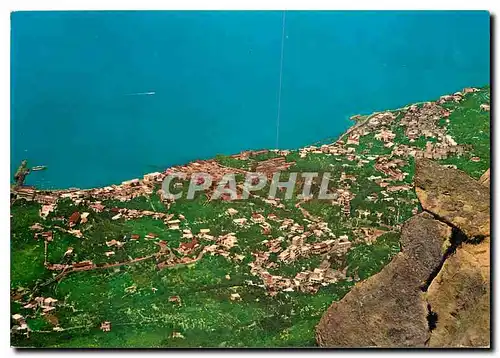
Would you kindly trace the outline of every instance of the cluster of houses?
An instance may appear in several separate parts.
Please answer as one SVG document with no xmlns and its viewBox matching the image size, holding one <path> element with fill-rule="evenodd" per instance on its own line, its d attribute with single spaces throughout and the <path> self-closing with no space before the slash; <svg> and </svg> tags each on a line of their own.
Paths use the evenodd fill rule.
<svg viewBox="0 0 500 358">
<path fill-rule="evenodd" d="M 369 245 L 373 244 L 377 239 L 379 237 L 387 232 L 387 231 L 371 227 L 361 227 L 355 230 L 354 231 L 354 235 L 355 234 L 357 238 L 354 242 L 360 242 L 365 243 Z"/>
<path fill-rule="evenodd" d="M 162 212 L 153 211 L 122 208 L 110 208 L 109 211 L 114 214 L 112 220 L 124 219 L 125 220 L 131 220 L 138 219 L 144 217 L 149 217 L 156 220 L 163 220 L 166 225 L 171 229 L 179 229 L 178 227 L 176 228 L 175 225 L 178 225 L 184 218 L 183 216 L 179 216 L 179 219 L 172 220 L 175 215 Z"/>
<path fill-rule="evenodd" d="M 182 173 L 189 179 L 193 174 L 202 173 L 207 173 L 211 175 L 213 188 L 215 188 L 216 183 L 220 182 L 224 175 L 229 174 L 235 174 L 239 173 L 244 174 L 248 171 L 241 169 L 226 167 L 219 164 L 214 158 L 210 160 L 200 160 L 194 161 L 186 165 L 180 166 L 175 166 L 170 168 L 165 171 L 165 176 L 175 173 L 177 174 Z"/>
<path fill-rule="evenodd" d="M 309 293 L 316 293 L 321 286 L 326 286 L 330 284 L 335 283 L 341 280 L 353 280 L 345 275 L 347 268 L 340 270 L 327 267 L 318 267 L 311 270 L 306 270 L 299 272 L 292 278 L 272 274 L 251 262 L 254 274 L 259 276 L 262 281 L 262 285 L 257 285 L 267 289 L 269 296 L 274 296 L 280 292 L 290 292 L 297 291 Z M 261 253 L 256 258 L 261 260 L 266 256 Z"/>
<path fill-rule="evenodd" d="M 29 332 L 29 328 L 26 321 L 25 317 L 20 314 L 16 314 L 12 315 L 12 317 L 13 322 L 14 320 L 14 325 L 12 326 L 11 331 L 13 333 L 24 333 L 28 334 Z"/>
<path fill-rule="evenodd" d="M 86 189 L 79 189 L 73 188 L 61 190 L 37 190 L 33 187 L 24 186 L 15 188 L 12 188 L 12 194 L 17 199 L 24 199 L 28 201 L 34 201 L 44 205 L 56 205 L 58 200 L 67 198 L 71 200 L 77 205 L 88 199 L 98 199 L 102 200 L 111 199 L 122 201 L 127 201 L 139 196 L 149 195 L 153 193 L 155 185 L 161 183 L 165 175 L 164 173 L 157 172 L 144 175 L 143 179 L 134 179 L 122 182 L 120 185 L 113 185 L 100 188 Z"/>
<path fill-rule="evenodd" d="M 392 180 L 397 181 L 402 181 L 409 173 L 404 172 L 400 169 L 406 165 L 406 163 L 404 160 L 397 158 L 392 158 L 388 156 L 379 156 L 376 161 L 374 166 L 376 170 L 384 174 Z"/>
<path fill-rule="evenodd" d="M 441 142 L 437 143 L 427 142 L 425 150 L 416 151 L 415 156 L 417 158 L 423 158 L 439 160 L 448 158 L 451 155 L 462 156 L 471 146 L 463 145 L 457 145 L 451 146 L 446 143 Z"/>
<path fill-rule="evenodd" d="M 233 232 L 216 237 L 209 235 L 210 229 L 201 229 L 199 234 L 193 235 L 190 230 L 184 230 L 183 234 L 183 238 L 189 238 L 192 240 L 187 242 L 182 242 L 176 250 L 181 256 L 181 258 L 171 254 L 166 260 L 158 263 L 156 268 L 161 269 L 174 267 L 180 265 L 186 265 L 194 263 L 201 259 L 205 253 L 213 255 L 219 255 L 227 258 L 241 261 L 245 257 L 242 255 L 230 253 L 230 249 L 237 245 L 237 238 Z M 202 246 L 199 240 L 203 240 L 215 241 L 214 244 Z M 197 252 L 197 256 L 191 256 Z"/>
<path fill-rule="evenodd" d="M 35 201 L 42 204 L 54 204 L 58 201 L 58 196 L 56 195 L 46 193 L 37 191 L 34 187 L 28 186 L 22 186 L 14 189 L 15 193 L 17 199 L 24 199 L 28 201 Z"/>
<path fill-rule="evenodd" d="M 42 310 L 42 315 L 52 311 L 56 309 L 56 307 L 58 300 L 50 297 L 44 298 L 46 297 L 37 297 L 32 301 L 23 306 L 23 308 L 27 309 L 31 309 L 36 310 L 34 309 L 41 308 Z"/>
<path fill-rule="evenodd" d="M 450 111 L 440 106 L 439 104 L 431 102 L 426 102 L 421 107 L 414 105 L 410 106 L 406 111 L 399 124 L 405 127 L 405 136 L 411 141 L 415 140 L 422 136 L 429 138 L 444 134 L 445 129 L 439 126 L 438 125 L 438 121 L 442 118 L 448 118 L 450 114 Z"/>
<path fill-rule="evenodd" d="M 477 88 L 466 88 L 462 91 L 451 95 L 442 96 L 437 102 L 425 102 L 421 106 L 413 105 L 397 110 L 378 113 L 368 117 L 365 121 L 357 124 L 349 131 L 347 142 L 340 140 L 333 144 L 320 147 L 306 147 L 300 151 L 304 157 L 308 152 L 317 153 L 329 153 L 335 155 L 343 155 L 350 159 L 357 159 L 359 163 L 364 160 L 353 155 L 353 148 L 348 145 L 359 145 L 359 138 L 370 133 L 375 133 L 375 139 L 382 141 L 387 148 L 394 148 L 389 156 L 395 155 L 405 157 L 409 156 L 433 159 L 444 159 L 452 155 L 461 155 L 470 149 L 470 146 L 458 145 L 446 131 L 451 111 L 439 105 L 451 101 L 460 102 L 467 93 L 478 92 Z M 396 145 L 393 141 L 396 135 L 390 128 L 398 114 L 403 116 L 397 124 L 405 128 L 405 135 L 411 143 L 422 136 L 433 140 L 428 141 L 425 149 L 403 144 Z M 488 111 L 490 107 L 486 104 L 482 104 L 480 110 Z M 445 125 L 438 125 L 440 119 L 445 119 Z"/>
<path fill-rule="evenodd" d="M 41 310 L 40 314 L 43 316 L 47 315 L 49 318 L 48 314 L 55 310 L 58 300 L 50 297 L 36 297 L 31 301 L 24 305 L 23 308 L 35 310 L 39 309 Z M 24 334 L 29 335 L 30 329 L 28 325 L 24 316 L 18 313 L 11 316 L 14 323 L 11 328 L 11 333 Z M 56 331 L 61 329 L 57 325 L 57 318 L 54 323 L 57 326 L 52 329 Z"/>
<path fill-rule="evenodd" d="M 346 234 L 336 239 L 326 222 L 314 222 L 307 224 L 306 228 L 290 218 L 280 218 L 274 214 L 270 214 L 266 217 L 258 213 L 254 213 L 249 219 L 245 218 L 234 219 L 242 225 L 258 225 L 264 228 L 270 228 L 270 223 L 266 220 L 278 222 L 280 230 L 285 232 L 285 236 L 263 240 L 262 244 L 267 251 L 257 251 L 252 253 L 254 260 L 248 264 L 252 273 L 261 279 L 265 288 L 273 295 L 280 291 L 300 290 L 306 292 L 316 292 L 321 285 L 326 285 L 345 278 L 345 273 L 325 267 L 302 271 L 293 278 L 269 274 L 268 269 L 277 268 L 280 264 L 288 264 L 302 257 L 308 257 L 312 255 L 322 255 L 328 257 L 345 255 L 352 245 Z M 219 255 L 233 261 L 240 262 L 247 256 L 230 251 L 239 242 L 235 233 L 229 233 L 215 237 L 210 234 L 210 229 L 200 229 L 199 233 L 194 234 L 188 229 L 182 230 L 182 238 L 190 241 L 183 241 L 176 250 L 182 256 L 178 257 L 173 255 L 166 260 L 157 264 L 159 269 L 194 263 L 200 259 L 204 254 Z M 312 236 L 328 238 L 324 241 L 316 242 L 306 242 L 307 238 Z M 229 208 L 226 213 L 232 217 L 237 214 L 237 210 Z M 277 254 L 277 260 L 273 261 L 269 258 L 272 253 Z M 202 245 L 203 241 L 212 241 L 214 244 Z"/>
<path fill-rule="evenodd" d="M 462 92 L 458 92 L 448 96 L 442 96 L 437 102 L 427 102 L 420 105 L 413 105 L 393 111 L 380 112 L 367 117 L 362 121 L 360 115 L 358 123 L 351 128 L 345 136 L 334 143 L 320 146 L 311 146 L 300 149 L 299 153 L 301 157 L 305 157 L 310 153 L 340 156 L 350 161 L 357 161 L 357 166 L 360 167 L 372 161 L 376 170 L 385 175 L 374 179 L 376 183 L 385 189 L 378 193 L 374 193 L 368 196 L 366 200 L 373 201 L 383 200 L 388 202 L 394 199 L 390 193 L 412 190 L 412 186 L 401 182 L 409 174 L 405 172 L 404 167 L 407 163 L 404 159 L 409 157 L 439 159 L 444 159 L 452 155 L 460 156 L 470 150 L 470 146 L 457 144 L 447 132 L 451 110 L 443 107 L 442 104 L 450 101 L 460 102 L 465 94 L 479 91 L 474 88 L 465 88 Z M 351 194 L 350 185 L 357 179 L 342 173 L 336 193 L 345 195 L 338 195 L 338 199 L 333 201 L 333 205 L 340 205 L 346 215 L 350 215 L 350 202 L 355 196 Z M 359 146 L 361 137 L 373 133 L 374 138 L 384 143 L 384 147 L 392 149 L 389 154 L 358 155 L 355 146 Z M 409 139 L 409 144 L 398 144 L 394 143 L 396 136 L 394 126 L 396 118 L 400 118 L 396 125 L 403 127 L 405 135 Z M 421 137 L 428 139 L 425 149 L 411 144 Z M 479 110 L 488 111 L 489 105 L 482 105 Z M 473 157 L 470 161 L 476 161 L 480 158 Z M 387 208 L 393 211 L 397 209 L 394 207 Z M 381 212 L 376 215 L 381 216 Z"/>
<path fill-rule="evenodd" d="M 340 206 L 343 214 L 348 217 L 351 213 L 351 201 L 355 196 L 355 194 L 345 188 L 337 188 L 334 193 L 335 199 L 332 200 L 332 204 Z"/>
<path fill-rule="evenodd" d="M 256 167 L 255 171 L 258 173 L 262 173 L 266 175 L 270 180 L 275 172 L 284 171 L 286 170 L 295 164 L 294 162 L 286 162 L 285 157 L 278 157 L 270 159 L 264 161 L 260 161 Z"/>
<path fill-rule="evenodd" d="M 352 244 L 345 234 L 336 239 L 326 222 L 314 222 L 307 224 L 306 228 L 289 218 L 281 219 L 269 214 L 268 219 L 281 223 L 279 229 L 285 232 L 285 236 L 263 240 L 262 243 L 266 251 L 259 250 L 252 253 L 254 260 L 249 263 L 251 273 L 262 280 L 262 286 L 268 290 L 270 295 L 274 295 L 282 291 L 291 291 L 295 290 L 314 293 L 322 285 L 327 285 L 345 278 L 345 273 L 330 268 L 329 264 L 310 270 L 305 270 L 290 278 L 271 274 L 268 270 L 279 268 L 281 264 L 288 265 L 297 260 L 315 255 L 319 255 L 329 258 L 343 256 L 348 252 Z M 325 241 L 315 242 L 308 242 L 308 238 L 313 237 L 327 237 Z M 270 260 L 272 253 L 277 255 L 277 261 Z"/>
<path fill-rule="evenodd" d="M 281 292 L 290 292 L 297 291 L 309 293 L 316 293 L 321 286 L 325 286 L 348 278 L 346 276 L 346 268 L 341 271 L 329 268 L 315 268 L 312 270 L 307 270 L 299 272 L 293 278 L 289 278 L 277 275 L 273 275 L 266 271 L 261 271 L 260 276 L 263 282 L 263 286 L 267 289 L 270 296 L 274 296 Z"/>
<path fill-rule="evenodd" d="M 285 263 L 290 263 L 301 257 L 308 257 L 311 255 L 318 255 L 327 254 L 340 256 L 345 255 L 351 247 L 351 243 L 345 234 L 337 239 L 330 239 L 325 241 L 313 243 L 305 243 L 304 240 L 307 235 L 303 235 L 292 237 L 292 244 L 278 255 L 278 260 Z"/>
<path fill-rule="evenodd" d="M 328 154 L 336 156 L 345 156 L 349 161 L 356 157 L 352 153 L 356 150 L 353 148 L 345 147 L 343 141 L 340 140 L 332 144 L 326 144 L 319 146 L 310 146 L 304 147 L 299 149 L 299 157 L 304 158 L 309 154 Z"/>
<path fill-rule="evenodd" d="M 243 151 L 237 154 L 229 156 L 232 158 L 240 160 L 246 160 L 257 157 L 257 156 L 272 153 L 279 157 L 284 157 L 291 153 L 290 152 L 289 150 L 269 149 L 264 149 L 260 150 L 249 150 Z"/>
<path fill-rule="evenodd" d="M 380 128 L 386 126 L 390 126 L 395 119 L 396 119 L 396 115 L 394 112 L 390 111 L 386 111 L 386 112 L 377 113 L 369 117 L 367 121 L 365 126 L 363 126 L 362 131 L 362 135 L 368 131 L 369 132 L 373 132 L 375 128 Z"/>
</svg>

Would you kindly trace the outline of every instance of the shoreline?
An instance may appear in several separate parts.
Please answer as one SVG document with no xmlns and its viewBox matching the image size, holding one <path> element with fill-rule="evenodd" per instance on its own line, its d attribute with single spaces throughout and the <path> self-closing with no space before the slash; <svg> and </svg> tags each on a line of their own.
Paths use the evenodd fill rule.
<svg viewBox="0 0 500 358">
<path fill-rule="evenodd" d="M 243 150 L 238 153 L 223 155 L 227 157 L 236 158 L 247 153 L 262 152 L 262 151 L 279 153 L 280 152 L 298 152 L 305 148 L 328 143 L 333 145 L 342 140 L 353 131 L 362 127 L 368 123 L 370 119 L 379 114 L 384 113 L 401 111 L 407 109 L 411 106 L 416 106 L 424 104 L 437 102 L 444 97 L 456 95 L 458 93 L 463 93 L 468 88 L 483 88 L 492 84 L 475 87 L 466 87 L 460 91 L 456 91 L 453 95 L 449 94 L 441 95 L 438 100 L 421 101 L 413 103 L 397 108 L 380 111 L 376 111 L 369 114 L 356 114 L 348 117 L 348 121 L 356 121 L 343 132 L 336 137 L 325 137 L 325 138 L 304 146 L 293 149 L 255 149 Z M 65 188 L 45 189 L 39 188 L 35 185 L 26 185 L 21 188 L 32 188 L 38 193 L 57 194 L 72 193 L 81 191 L 84 192 L 91 192 L 97 190 L 111 187 L 113 188 L 122 186 L 122 184 L 137 178 L 123 180 L 121 183 L 112 183 L 107 185 L 97 186 L 89 188 L 83 188 L 73 187 Z M 194 163 L 204 163 L 216 161 L 216 155 L 206 159 L 195 159 L 185 163 L 164 168 L 162 171 L 152 172 L 147 172 L 142 174 L 143 178 L 153 174 L 162 173 L 166 173 L 169 169 L 176 168 L 182 168 L 190 165 Z M 11 183 L 11 193 L 15 192 L 12 181 Z"/>
</svg>

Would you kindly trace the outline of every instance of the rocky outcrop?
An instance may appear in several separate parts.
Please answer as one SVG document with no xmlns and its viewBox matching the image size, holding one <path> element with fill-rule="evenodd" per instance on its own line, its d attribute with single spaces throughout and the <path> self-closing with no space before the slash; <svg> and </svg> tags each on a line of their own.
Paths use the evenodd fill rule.
<svg viewBox="0 0 500 358">
<path fill-rule="evenodd" d="M 434 214 L 442 220 L 458 228 L 469 238 L 482 238 L 489 236 L 490 224 L 490 197 L 488 188 L 481 185 L 462 171 L 441 166 L 430 160 L 421 159 L 416 162 L 415 175 L 414 179 L 416 192 L 423 209 Z"/>
<path fill-rule="evenodd" d="M 435 219 L 427 213 L 423 213 L 410 219 L 403 227 L 401 241 L 403 250 L 382 271 L 354 287 L 341 301 L 333 303 L 322 318 L 316 330 L 317 341 L 323 347 L 409 347 L 424 346 L 430 335 L 427 318 L 428 312 L 421 288 L 435 269 L 440 265 L 443 253 L 443 245 L 451 235 L 451 228 Z"/>
<path fill-rule="evenodd" d="M 490 243 L 489 237 L 478 244 L 464 243 L 458 248 L 454 254 L 447 259 L 439 273 L 429 287 L 427 297 L 428 302 L 432 310 L 437 316 L 436 328 L 431 332 L 429 347 L 458 347 L 462 346 L 475 347 L 489 347 L 490 337 L 490 251 L 489 247 Z"/>
<path fill-rule="evenodd" d="M 477 182 L 460 171 L 444 168 L 428 161 L 417 162 L 415 181 L 417 195 L 424 208 L 448 221 L 467 236 L 464 241 L 444 263 L 442 268 L 428 288 L 427 299 L 432 310 L 437 318 L 436 328 L 431 335 L 429 347 L 457 347 L 461 346 L 480 347 L 490 346 L 490 195 L 489 190 L 490 170 L 486 171 Z"/>
<path fill-rule="evenodd" d="M 419 200 L 426 211 L 408 220 L 402 228 L 401 237 L 402 250 L 382 271 L 357 285 L 341 300 L 332 304 L 324 314 L 315 330 L 319 346 L 332 347 L 486 347 L 490 345 L 490 238 L 490 198 L 488 188 L 460 171 L 446 168 L 427 160 L 421 160 L 416 162 L 415 186 Z"/>
<path fill-rule="evenodd" d="M 489 169 L 480 177 L 479 182 L 480 184 L 485 186 L 489 188 L 490 188 L 490 169 Z"/>
<path fill-rule="evenodd" d="M 429 343 L 430 347 L 487 347 L 490 343 L 490 215 L 489 170 L 476 182 L 460 171 L 446 169 L 429 162 L 419 162 L 416 174 L 417 195 L 423 204 L 426 200 L 428 210 L 439 216 L 443 216 L 466 234 L 464 241 L 444 263 L 441 269 L 428 288 L 427 297 L 428 303 L 437 318 L 436 328 L 432 331 Z M 446 173 L 447 183 L 443 177 L 434 178 L 431 185 L 424 185 L 429 173 L 437 169 L 440 174 Z M 438 190 L 447 194 L 439 196 Z M 468 217 L 469 221 L 463 219 Z"/>
</svg>

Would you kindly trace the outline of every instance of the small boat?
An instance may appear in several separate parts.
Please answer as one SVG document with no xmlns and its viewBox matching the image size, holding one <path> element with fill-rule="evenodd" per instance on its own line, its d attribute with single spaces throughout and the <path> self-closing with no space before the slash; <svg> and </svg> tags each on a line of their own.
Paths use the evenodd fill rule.
<svg viewBox="0 0 500 358">
<path fill-rule="evenodd" d="M 46 166 L 34 166 L 36 167 L 32 167 L 31 170 L 34 171 L 39 171 L 44 170 L 48 167 Z"/>
</svg>

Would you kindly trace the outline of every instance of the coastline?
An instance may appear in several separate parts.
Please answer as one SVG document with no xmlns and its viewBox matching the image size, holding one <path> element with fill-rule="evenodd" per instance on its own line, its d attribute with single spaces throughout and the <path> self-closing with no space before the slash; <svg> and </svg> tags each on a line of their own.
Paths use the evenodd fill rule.
<svg viewBox="0 0 500 358">
<path fill-rule="evenodd" d="M 264 150 L 272 152 L 295 152 L 307 147 L 318 145 L 318 144 L 327 142 L 334 144 L 346 137 L 352 132 L 362 127 L 369 122 L 370 119 L 379 114 L 387 112 L 396 112 L 407 109 L 412 105 L 420 105 L 433 102 L 432 100 L 412 103 L 398 108 L 373 112 L 369 114 L 356 114 L 349 117 L 349 120 L 355 121 L 355 123 L 349 127 L 342 133 L 338 135 L 336 139 L 333 137 L 327 137 L 305 146 L 293 149 L 252 149 L 233 154 L 224 155 L 230 157 L 237 157 L 243 155 L 247 152 L 258 152 Z M 31 187 L 35 189 L 37 193 L 45 193 L 50 194 L 59 193 L 61 194 L 82 191 L 87 192 L 92 192 L 99 189 L 120 187 L 124 183 L 135 179 L 127 179 L 122 181 L 122 183 L 111 183 L 107 185 L 81 189 L 83 188 L 74 187 L 50 189 L 45 189 L 37 188 L 36 185 L 27 185 L 27 187 Z M 192 163 L 213 161 L 216 157 L 212 157 L 207 159 L 195 159 L 184 164 L 170 166 L 161 171 L 162 174 L 173 168 L 181 168 L 189 165 Z M 145 172 L 142 177 L 150 176 L 159 172 Z M 442 98 L 450 95 L 451 94 L 439 96 Z M 485 85 L 477 88 L 483 88 L 490 85 Z M 461 91 L 458 91 L 454 94 L 461 93 Z M 12 191 L 12 182 L 11 184 L 11 193 Z"/>
</svg>

